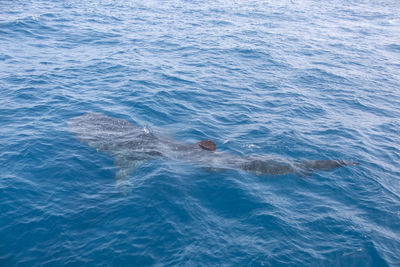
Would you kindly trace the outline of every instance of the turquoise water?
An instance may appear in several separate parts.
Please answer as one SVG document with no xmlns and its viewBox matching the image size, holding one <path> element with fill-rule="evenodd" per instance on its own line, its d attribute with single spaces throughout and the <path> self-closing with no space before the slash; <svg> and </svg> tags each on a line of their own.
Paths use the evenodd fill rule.
<svg viewBox="0 0 400 267">
<path fill-rule="evenodd" d="M 145 1 L 141 3 L 123 1 L 0 1 L 0 255 L 0 266 L 281 266 L 400 266 L 400 108 L 400 3 L 396 1 L 257 1 Z M 218 150 L 240 156 L 263 155 L 290 160 L 340 159 L 360 162 L 362 165 L 315 173 L 310 178 L 293 175 L 257 176 L 243 171 L 207 172 L 195 164 L 159 158 L 143 164 L 128 177 L 134 188 L 130 194 L 124 195 L 115 187 L 115 168 L 111 157 L 79 142 L 66 126 L 69 119 L 87 112 L 97 112 L 124 119 L 182 142 L 192 143 L 205 139 L 215 140 Z"/>
</svg>

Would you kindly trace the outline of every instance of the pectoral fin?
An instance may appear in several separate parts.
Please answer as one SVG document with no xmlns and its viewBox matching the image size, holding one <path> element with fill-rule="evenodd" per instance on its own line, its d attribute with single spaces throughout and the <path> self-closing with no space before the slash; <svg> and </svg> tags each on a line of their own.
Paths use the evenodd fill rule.
<svg viewBox="0 0 400 267">
<path fill-rule="evenodd" d="M 138 166 L 133 166 L 120 168 L 116 173 L 115 178 L 117 180 L 128 180 L 132 172 L 134 172 L 140 165 L 139 163 Z"/>
<path fill-rule="evenodd" d="M 138 168 L 139 168 L 144 161 L 122 161 L 117 159 L 115 163 L 116 167 L 118 167 L 118 169 L 115 176 L 116 182 L 116 188 L 121 192 L 124 194 L 128 194 L 132 191 L 133 185 L 132 181 L 129 180 L 131 174 Z"/>
<path fill-rule="evenodd" d="M 229 170 L 225 168 L 211 167 L 202 167 L 201 169 L 207 172 L 222 173 L 227 171 Z"/>
</svg>

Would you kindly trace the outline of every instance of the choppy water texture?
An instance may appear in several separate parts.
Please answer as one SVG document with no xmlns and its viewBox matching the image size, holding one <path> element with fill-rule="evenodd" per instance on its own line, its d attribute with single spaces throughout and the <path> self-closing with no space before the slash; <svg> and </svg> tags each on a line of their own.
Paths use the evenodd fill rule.
<svg viewBox="0 0 400 267">
<path fill-rule="evenodd" d="M 0 266 L 146 266 L 150 265 L 257 266 L 295 265 L 300 266 L 400 266 L 400 108 L 400 3 L 396 1 L 294 1 L 137 1 L 0 1 Z M 292 175 L 258 177 L 245 171 L 209 172 L 193 164 L 161 158 L 144 163 L 128 177 L 134 188 L 130 194 L 124 195 L 116 189 L 114 178 L 116 171 L 111 157 L 79 142 L 68 130 L 67 121 L 88 111 L 125 119 L 151 131 L 164 134 L 181 142 L 193 143 L 203 139 L 214 139 L 219 150 L 240 156 L 263 155 L 291 160 L 320 159 L 339 159 L 357 161 L 362 165 L 315 173 L 311 178 Z"/>
</svg>

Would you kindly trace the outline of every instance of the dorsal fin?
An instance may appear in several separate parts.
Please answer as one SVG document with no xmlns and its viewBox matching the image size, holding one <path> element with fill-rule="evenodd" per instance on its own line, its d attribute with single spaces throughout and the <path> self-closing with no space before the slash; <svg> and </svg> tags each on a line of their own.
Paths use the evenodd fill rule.
<svg viewBox="0 0 400 267">
<path fill-rule="evenodd" d="M 214 141 L 210 140 L 203 140 L 197 143 L 202 149 L 210 151 L 215 151 L 216 149 L 216 145 Z"/>
</svg>

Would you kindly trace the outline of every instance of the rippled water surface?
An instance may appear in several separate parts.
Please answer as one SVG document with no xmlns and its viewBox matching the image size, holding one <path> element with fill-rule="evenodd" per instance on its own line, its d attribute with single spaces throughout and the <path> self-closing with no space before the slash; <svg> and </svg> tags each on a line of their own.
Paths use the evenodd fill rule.
<svg viewBox="0 0 400 267">
<path fill-rule="evenodd" d="M 240 1 L 0 1 L 0 266 L 163 266 L 167 265 L 194 266 L 400 266 L 400 88 L 400 3 L 396 1 L 309 1 Z M 121 193 L 115 185 L 116 168 L 112 157 L 78 141 L 66 126 L 69 119 L 87 112 L 97 112 L 127 120 L 153 132 L 188 144 L 209 138 L 216 142 L 219 151 L 240 156 L 263 155 L 290 160 L 337 159 L 356 161 L 362 165 L 315 173 L 310 177 L 293 175 L 259 176 L 240 170 L 217 172 L 206 170 L 194 164 L 160 158 L 145 162 L 128 177 L 134 189 L 128 194 Z"/>
</svg>

